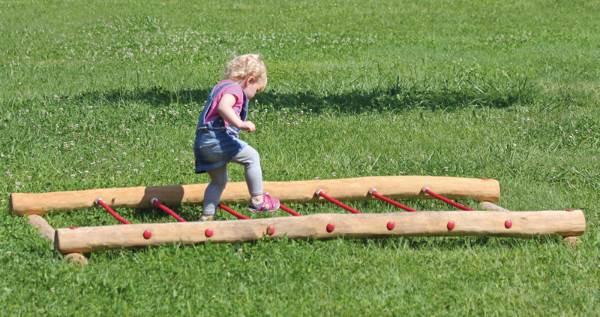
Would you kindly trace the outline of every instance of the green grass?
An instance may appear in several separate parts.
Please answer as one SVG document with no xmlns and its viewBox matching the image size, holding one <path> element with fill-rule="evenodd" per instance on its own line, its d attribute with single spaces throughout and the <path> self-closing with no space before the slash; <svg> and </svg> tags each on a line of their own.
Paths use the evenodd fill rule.
<svg viewBox="0 0 600 317">
<path fill-rule="evenodd" d="M 231 1 L 189 2 L 49 2 L 0 2 L 0 205 L 0 303 L 4 315 L 316 315 L 600 315 L 600 223 L 598 206 L 600 186 L 600 33 L 600 6 L 594 1 L 412 1 L 348 2 L 258 1 L 250 4 Z M 588 226 L 579 248 L 567 248 L 555 236 L 528 240 L 489 238 L 403 238 L 382 240 L 274 241 L 226 245 L 170 246 L 138 250 L 94 252 L 87 267 L 79 268 L 65 263 L 22 218 L 8 215 L 8 199 L 10 192 L 40 192 L 94 188 L 207 182 L 207 176 L 194 175 L 192 145 L 195 121 L 209 90 L 219 78 L 223 65 L 234 53 L 259 52 L 265 57 L 269 71 L 269 88 L 255 99 L 250 115 L 259 130 L 242 137 L 260 151 L 266 180 L 322 179 L 376 175 L 440 175 L 496 178 L 502 187 L 501 205 L 516 210 L 584 208 Z M 54 227 L 114 224 L 115 220 L 95 209 L 46 216 Z M 119 210 L 133 221 L 167 222 L 172 220 L 155 211 Z M 333 211 L 329 205 L 300 204 L 292 206 L 306 213 Z M 407 201 L 420 209 L 444 210 L 448 207 L 433 201 Z M 376 202 L 351 203 L 372 213 L 392 210 Z M 184 206 L 181 215 L 194 220 L 200 212 L 199 206 Z M 231 181 L 244 180 L 241 167 L 230 167 Z"/>
</svg>

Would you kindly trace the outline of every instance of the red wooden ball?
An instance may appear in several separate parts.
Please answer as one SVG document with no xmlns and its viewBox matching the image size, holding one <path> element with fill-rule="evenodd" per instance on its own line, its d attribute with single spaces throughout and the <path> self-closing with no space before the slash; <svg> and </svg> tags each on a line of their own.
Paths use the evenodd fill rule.
<svg viewBox="0 0 600 317">
<path fill-rule="evenodd" d="M 395 227 L 395 223 L 393 221 L 389 221 L 386 225 L 387 229 L 390 231 L 394 229 Z"/>
<path fill-rule="evenodd" d="M 448 231 L 452 231 L 455 227 L 455 223 L 454 221 L 450 221 L 447 223 L 447 227 Z"/>
<path fill-rule="evenodd" d="M 333 224 L 327 224 L 326 229 L 327 232 L 330 233 L 334 231 L 335 229 L 335 225 Z"/>
</svg>

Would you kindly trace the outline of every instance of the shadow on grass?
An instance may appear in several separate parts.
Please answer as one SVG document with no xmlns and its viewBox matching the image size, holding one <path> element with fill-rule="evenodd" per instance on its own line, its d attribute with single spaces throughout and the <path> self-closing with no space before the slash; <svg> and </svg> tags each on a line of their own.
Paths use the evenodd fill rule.
<svg viewBox="0 0 600 317">
<path fill-rule="evenodd" d="M 331 110 L 346 113 L 358 113 L 370 111 L 392 111 L 412 108 L 441 109 L 452 109 L 469 106 L 504 108 L 517 104 L 531 102 L 536 94 L 535 88 L 526 78 L 506 79 L 501 82 L 490 80 L 483 80 L 449 84 L 445 82 L 431 83 L 415 83 L 399 80 L 394 84 L 388 87 L 381 87 L 366 91 L 357 90 L 335 94 L 307 92 L 285 93 L 268 90 L 256 96 L 260 106 L 274 109 L 291 108 L 308 112 L 318 113 Z M 172 91 L 159 87 L 151 87 L 132 90 L 119 90 L 104 92 L 89 92 L 74 96 L 65 96 L 65 99 L 81 102 L 117 104 L 126 103 L 142 103 L 158 106 L 167 106 L 174 103 L 204 103 L 210 91 L 210 88 L 192 89 L 187 89 Z"/>
</svg>

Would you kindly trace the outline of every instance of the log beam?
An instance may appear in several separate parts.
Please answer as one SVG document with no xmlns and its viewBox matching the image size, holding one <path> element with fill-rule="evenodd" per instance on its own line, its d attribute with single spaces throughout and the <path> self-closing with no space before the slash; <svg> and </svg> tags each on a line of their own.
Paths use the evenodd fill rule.
<svg viewBox="0 0 600 317">
<path fill-rule="evenodd" d="M 55 233 L 55 229 L 42 217 L 38 215 L 28 215 L 28 223 L 35 228 L 42 237 L 49 241 L 53 243 L 54 241 Z"/>
<path fill-rule="evenodd" d="M 559 235 L 565 237 L 580 236 L 585 230 L 585 217 L 581 210 L 574 211 L 526 211 L 520 212 L 474 211 L 470 212 L 458 211 L 404 213 L 330 214 L 317 214 L 299 217 L 278 217 L 236 221 L 189 222 L 185 223 L 160 223 L 89 227 L 82 227 L 74 229 L 60 229 L 56 230 L 55 248 L 62 253 L 89 252 L 103 249 L 141 247 L 175 243 L 190 244 L 209 242 L 239 242 L 286 236 L 295 239 L 325 239 L 339 237 L 361 238 L 372 237 L 411 236 L 484 236 L 531 237 L 541 235 Z"/>
<path fill-rule="evenodd" d="M 368 198 L 368 193 L 371 188 L 376 188 L 380 194 L 392 197 L 427 197 L 420 192 L 424 185 L 445 196 L 460 198 L 469 198 L 477 200 L 498 201 L 500 194 L 500 187 L 497 180 L 488 179 L 426 176 L 377 176 L 356 178 L 281 182 L 264 182 L 264 190 L 284 201 L 307 201 L 315 198 L 315 192 L 320 189 L 337 199 L 352 200 Z M 168 186 L 113 188 L 58 192 L 40 193 L 11 193 L 11 211 L 18 215 L 36 214 L 41 215 L 54 210 L 70 210 L 81 208 L 93 207 L 96 199 L 100 197 L 109 205 L 113 207 L 120 207 L 143 208 L 151 207 L 151 199 L 155 197 L 167 205 L 173 205 L 201 203 L 207 184 L 195 184 L 191 185 L 176 185 Z M 249 199 L 248 189 L 245 182 L 236 182 L 228 184 L 221 198 L 223 202 L 244 201 Z"/>
<path fill-rule="evenodd" d="M 32 214 L 27 216 L 29 224 L 33 226 L 38 232 L 42 237 L 49 241 L 54 245 L 56 231 L 42 216 Z M 88 262 L 87 258 L 83 254 L 79 253 L 68 253 L 63 256 L 64 260 L 70 263 L 74 263 L 78 265 L 83 266 L 87 264 Z"/>
<path fill-rule="evenodd" d="M 484 210 L 497 211 L 509 211 L 509 210 L 493 203 L 486 201 L 484 201 L 479 204 L 479 207 Z"/>
<path fill-rule="evenodd" d="M 63 258 L 66 262 L 71 263 L 75 265 L 82 266 L 84 266 L 88 264 L 88 260 L 86 256 L 80 253 L 67 253 L 69 254 L 64 254 Z"/>
</svg>

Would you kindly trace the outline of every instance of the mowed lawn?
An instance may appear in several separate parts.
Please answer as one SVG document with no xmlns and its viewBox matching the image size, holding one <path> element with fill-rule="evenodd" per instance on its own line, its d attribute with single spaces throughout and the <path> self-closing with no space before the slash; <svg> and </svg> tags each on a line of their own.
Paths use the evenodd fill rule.
<svg viewBox="0 0 600 317">
<path fill-rule="evenodd" d="M 247 315 L 399 316 L 404 315 L 541 315 L 600 316 L 600 31 L 600 3 L 596 1 L 171 1 L 0 1 L 0 259 L 0 316 L 59 315 Z M 8 214 L 9 195 L 13 192 L 40 192 L 128 186 L 205 183 L 208 176 L 194 174 L 192 146 L 195 122 L 209 90 L 219 79 L 225 62 L 235 54 L 252 52 L 263 54 L 269 71 L 269 86 L 251 105 L 250 118 L 257 124 L 257 132 L 242 137 L 260 151 L 265 179 L 282 181 L 385 175 L 425 175 L 493 178 L 501 181 L 501 205 L 512 210 L 584 209 L 588 228 L 577 248 L 566 247 L 557 236 L 527 240 L 480 237 L 310 241 L 266 240 L 243 244 L 213 244 L 99 252 L 92 254 L 88 267 L 78 267 L 65 262 L 22 218 Z M 46 216 L 54 227 L 116 224 L 115 220 L 97 208 Z M 170 222 L 174 220 L 156 211 L 118 209 L 133 222 Z M 342 212 L 324 203 L 293 204 L 302 213 Z M 420 210 L 449 210 L 447 206 L 434 201 L 406 200 Z M 352 202 L 367 212 L 392 211 L 390 207 L 374 202 Z M 196 220 L 202 207 L 185 206 L 178 210 L 187 219 Z M 231 165 L 230 180 L 243 181 L 243 169 Z"/>
</svg>

